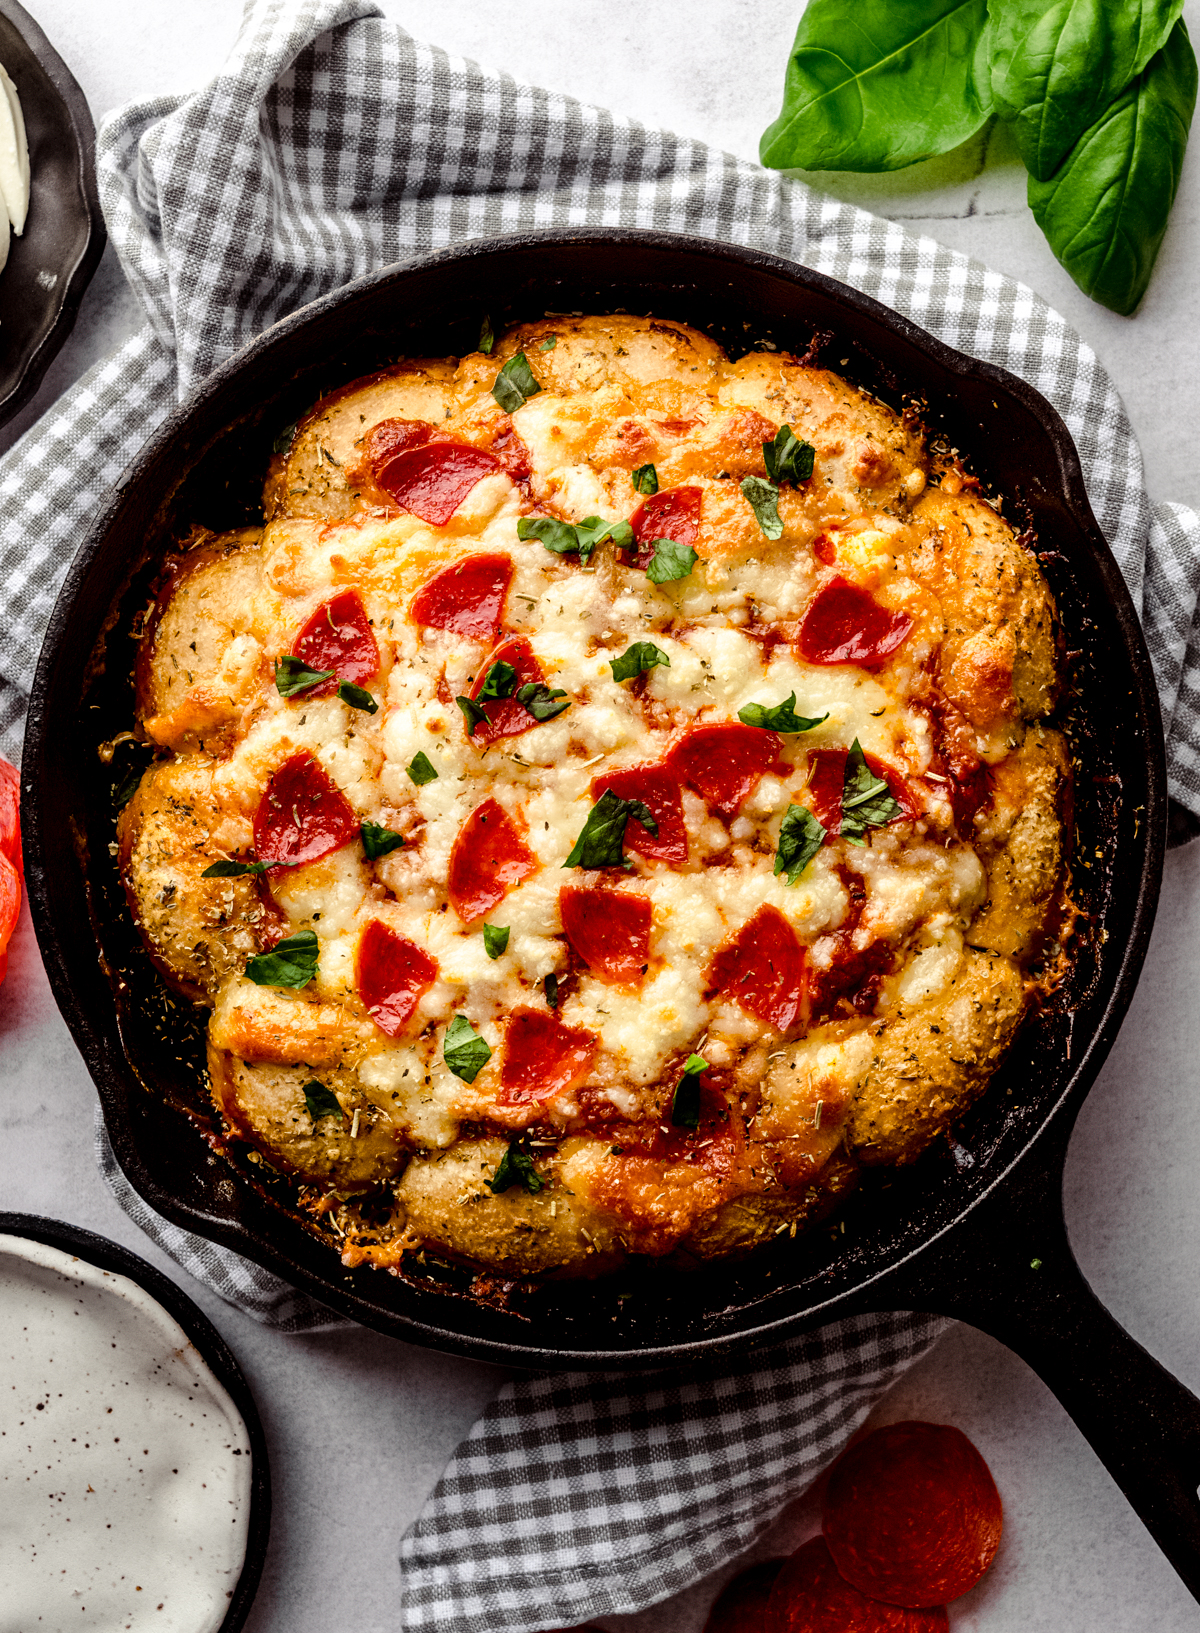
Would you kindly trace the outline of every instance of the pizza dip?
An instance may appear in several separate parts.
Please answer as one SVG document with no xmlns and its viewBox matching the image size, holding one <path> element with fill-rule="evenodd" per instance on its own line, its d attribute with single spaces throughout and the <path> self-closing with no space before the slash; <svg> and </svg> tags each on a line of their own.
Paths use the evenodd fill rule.
<svg viewBox="0 0 1200 1633">
<path fill-rule="evenodd" d="M 423 1249 L 511 1274 L 602 1272 L 629 1255 L 729 1256 L 827 1214 L 865 1165 L 908 1163 L 954 1123 L 996 1070 L 1056 952 L 1063 915 L 1068 751 L 1045 721 L 1056 701 L 1056 614 L 1035 558 L 949 454 L 931 451 L 920 426 L 810 360 L 758 349 L 734 362 L 704 334 L 673 322 L 623 316 L 545 318 L 458 358 L 406 361 L 330 395 L 281 437 L 265 484 L 263 527 L 220 536 L 200 530 L 172 557 L 140 632 L 136 729 L 157 754 L 120 819 L 121 865 L 142 937 L 169 984 L 211 1008 L 208 1070 L 226 1141 L 292 1184 L 295 1205 L 350 1263 L 398 1268 Z"/>
</svg>

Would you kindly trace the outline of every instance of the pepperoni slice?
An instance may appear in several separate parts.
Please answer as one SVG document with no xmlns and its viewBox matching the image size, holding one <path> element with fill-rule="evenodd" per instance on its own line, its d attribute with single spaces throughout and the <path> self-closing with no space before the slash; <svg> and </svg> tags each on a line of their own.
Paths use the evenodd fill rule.
<svg viewBox="0 0 1200 1633">
<path fill-rule="evenodd" d="M 410 615 L 418 624 L 446 630 L 472 639 L 493 641 L 500 623 L 513 570 L 511 557 L 505 553 L 472 555 L 441 570 L 418 591 L 410 606 Z"/>
<path fill-rule="evenodd" d="M 359 995 L 376 1025 L 390 1037 L 399 1037 L 405 1032 L 421 997 L 433 985 L 438 973 L 438 963 L 424 950 L 376 918 L 368 924 L 360 939 L 356 956 L 355 978 Z"/>
<path fill-rule="evenodd" d="M 652 912 L 651 903 L 645 895 L 611 889 L 567 886 L 559 891 L 560 914 L 567 940 L 592 973 L 605 980 L 622 983 L 637 983 L 645 973 L 648 960 Z"/>
<path fill-rule="evenodd" d="M 647 765 L 627 768 L 593 778 L 590 789 L 592 799 L 596 800 L 608 789 L 622 799 L 642 801 L 658 823 L 658 835 L 653 835 L 637 819 L 629 818 L 625 829 L 624 848 L 648 858 L 676 863 L 687 862 L 688 846 L 679 779 L 663 765 Z"/>
<path fill-rule="evenodd" d="M 680 780 L 690 785 L 723 817 L 732 817 L 766 772 L 787 775 L 791 768 L 778 758 L 782 740 L 776 733 L 739 723 L 728 722 L 694 727 L 669 750 L 667 764 Z"/>
<path fill-rule="evenodd" d="M 652 543 L 659 538 L 669 538 L 682 545 L 694 546 L 698 536 L 703 491 L 697 487 L 688 486 L 660 492 L 646 499 L 632 516 L 630 524 L 634 534 L 635 550 L 623 552 L 625 563 L 643 569 L 650 565 L 654 555 Z"/>
<path fill-rule="evenodd" d="M 0 852 L 13 863 L 19 875 L 23 875 L 23 857 L 20 826 L 20 782 L 18 769 L 0 757 Z"/>
<path fill-rule="evenodd" d="M 447 523 L 477 483 L 484 477 L 503 468 L 494 454 L 467 444 L 448 441 L 438 441 L 404 449 L 372 464 L 376 484 L 401 506 L 424 521 L 441 527 Z"/>
<path fill-rule="evenodd" d="M 824 1539 L 817 1537 L 802 1545 L 781 1569 L 768 1600 L 766 1614 L 759 1626 L 769 1633 L 945 1633 L 949 1626 L 946 1608 L 902 1609 L 868 1597 L 840 1575 Z"/>
<path fill-rule="evenodd" d="M 833 1468 L 824 1502 L 823 1532 L 838 1571 L 861 1591 L 890 1604 L 911 1607 L 951 1601 L 973 1588 L 994 1560 L 1002 1534 L 1002 1502 L 987 1465 L 972 1443 L 956 1428 L 921 1422 L 902 1422 L 878 1430 L 850 1448 Z"/>
<path fill-rule="evenodd" d="M 827 843 L 841 832 L 844 773 L 849 750 L 832 748 L 812 750 L 809 756 L 810 773 L 807 786 L 812 812 L 827 831 Z M 865 761 L 874 775 L 887 783 L 889 790 L 902 809 L 893 822 L 910 820 L 918 814 L 919 808 L 904 778 L 895 770 L 875 756 L 864 753 Z"/>
<path fill-rule="evenodd" d="M 365 443 L 365 454 L 373 475 L 401 452 L 427 444 L 434 435 L 435 428 L 431 423 L 420 420 L 385 419 L 374 426 L 368 434 Z"/>
<path fill-rule="evenodd" d="M 464 922 L 470 922 L 489 912 L 517 884 L 536 870 L 539 864 L 516 823 L 494 798 L 489 797 L 480 804 L 465 821 L 451 849 L 448 878 L 448 891 L 451 904 Z"/>
<path fill-rule="evenodd" d="M 302 750 L 287 760 L 273 773 L 260 802 L 254 821 L 254 842 L 256 857 L 270 867 L 291 867 L 314 861 L 359 837 L 360 822 L 342 792 L 312 755 Z"/>
<path fill-rule="evenodd" d="M 511 1106 L 535 1103 L 551 1098 L 574 1083 L 586 1070 L 594 1057 L 599 1039 L 586 1029 L 568 1027 L 548 1011 L 519 1006 L 512 1013 L 506 1030 L 499 1102 Z"/>
<path fill-rule="evenodd" d="M 793 1028 L 802 1017 L 806 1004 L 806 954 L 790 924 L 779 910 L 765 903 L 738 933 L 733 941 L 718 951 L 708 970 L 710 988 L 735 1002 L 748 1013 L 783 1032 Z"/>
<path fill-rule="evenodd" d="M 867 668 L 878 668 L 902 645 L 912 628 L 912 619 L 907 613 L 886 610 L 865 590 L 837 576 L 821 589 L 809 606 L 801 622 L 799 640 L 801 656 L 809 663 L 824 665 L 851 664 Z"/>
<path fill-rule="evenodd" d="M 17 868 L 7 855 L 0 851 L 0 956 L 5 960 L 0 970 L 0 980 L 2 980 L 7 960 L 7 948 L 19 916 L 22 895 L 21 878 Z"/>
<path fill-rule="evenodd" d="M 755 1565 L 735 1576 L 725 1587 L 712 1606 L 703 1633 L 762 1633 L 765 1614 L 772 1588 L 785 1562 L 781 1557 Z"/>
<path fill-rule="evenodd" d="M 521 734 L 539 723 L 515 697 L 490 700 L 481 705 L 488 719 L 475 725 L 470 741 L 482 748 L 497 740 Z M 521 635 L 507 639 L 494 649 L 482 664 L 470 695 L 478 699 L 492 665 L 499 661 L 509 663 L 516 671 L 516 689 L 525 684 L 543 682 L 544 675 L 527 639 Z"/>
<path fill-rule="evenodd" d="M 314 670 L 334 671 L 331 679 L 311 689 L 307 695 L 316 698 L 333 693 L 341 680 L 360 685 L 377 675 L 380 665 L 379 650 L 364 606 L 357 592 L 349 589 L 326 602 L 311 615 L 296 637 L 289 651 Z"/>
</svg>

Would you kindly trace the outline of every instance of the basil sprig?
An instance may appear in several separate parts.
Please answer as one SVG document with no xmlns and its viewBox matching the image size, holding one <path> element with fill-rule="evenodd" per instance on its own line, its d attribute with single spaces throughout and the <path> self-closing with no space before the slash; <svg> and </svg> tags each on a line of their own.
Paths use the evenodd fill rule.
<svg viewBox="0 0 1200 1633">
<path fill-rule="evenodd" d="M 543 683 L 530 682 L 521 686 L 515 693 L 516 699 L 539 723 L 554 718 L 570 706 L 571 701 L 564 689 L 550 689 Z"/>
<path fill-rule="evenodd" d="M 494 348 L 496 338 L 489 315 L 485 314 L 482 320 L 478 344 L 478 350 L 485 355 L 490 355 Z"/>
<path fill-rule="evenodd" d="M 785 481 L 796 485 L 811 478 L 815 459 L 815 449 L 808 443 L 797 438 L 790 427 L 784 423 L 780 428 L 772 442 L 763 442 L 762 447 L 765 467 L 770 481 L 780 488 Z"/>
<path fill-rule="evenodd" d="M 463 694 L 455 697 L 455 702 L 462 712 L 466 721 L 468 737 L 472 737 L 477 725 L 488 723 L 488 716 L 482 706 L 474 700 Z"/>
<path fill-rule="evenodd" d="M 554 349 L 557 343 L 557 336 L 551 335 L 540 343 L 539 350 L 544 353 Z"/>
<path fill-rule="evenodd" d="M 267 869 L 268 864 L 258 861 L 240 862 L 232 860 L 221 860 L 212 864 L 201 873 L 200 877 L 205 879 L 222 878 L 231 878 L 264 873 Z"/>
<path fill-rule="evenodd" d="M 287 698 L 304 693 L 333 677 L 336 671 L 321 671 L 310 667 L 300 658 L 289 654 L 277 658 L 275 662 L 275 685 L 280 696 Z"/>
<path fill-rule="evenodd" d="M 558 554 L 579 554 L 581 563 L 586 564 L 599 544 L 610 538 L 618 547 L 627 548 L 634 542 L 630 523 L 624 520 L 606 521 L 595 515 L 575 524 L 549 517 L 520 517 L 517 528 L 519 540 L 535 538 L 541 541 L 546 549 Z"/>
<path fill-rule="evenodd" d="M 485 950 L 489 959 L 496 960 L 504 954 L 508 946 L 510 935 L 510 927 L 500 927 L 484 923 L 483 928 L 483 937 Z"/>
<path fill-rule="evenodd" d="M 316 1080 L 312 1080 L 301 1086 L 307 1110 L 314 1124 L 324 1117 L 336 1116 L 344 1120 L 345 1114 L 336 1097 L 328 1087 Z"/>
<path fill-rule="evenodd" d="M 857 737 L 847 756 L 843 784 L 841 835 L 852 843 L 860 845 L 864 843 L 863 836 L 867 827 L 884 826 L 902 813 L 902 808 L 891 793 L 887 781 L 875 776 L 868 765 Z"/>
<path fill-rule="evenodd" d="M 794 803 L 789 805 L 782 821 L 774 869 L 774 875 L 778 876 L 786 873 L 788 886 L 795 886 L 809 863 L 820 849 L 826 835 L 826 829 L 806 807 Z"/>
<path fill-rule="evenodd" d="M 672 1102 L 671 1121 L 673 1126 L 693 1131 L 699 1128 L 701 1104 L 700 1074 L 708 1069 L 708 1063 L 701 1055 L 693 1053 L 684 1064 L 684 1072 L 675 1089 Z"/>
<path fill-rule="evenodd" d="M 622 682 L 658 666 L 670 667 L 670 658 L 661 648 L 649 641 L 634 642 L 621 656 L 609 662 L 615 682 Z"/>
<path fill-rule="evenodd" d="M 652 541 L 653 557 L 646 569 L 647 576 L 651 582 L 658 584 L 683 579 L 689 576 L 699 558 L 694 548 L 667 538 L 659 538 Z"/>
<path fill-rule="evenodd" d="M 518 1184 L 529 1194 L 536 1194 L 544 1189 L 545 1181 L 537 1174 L 530 1156 L 519 1149 L 515 1142 L 510 1143 L 493 1177 L 485 1182 L 495 1194 L 499 1194 Z"/>
<path fill-rule="evenodd" d="M 478 1034 L 464 1015 L 456 1014 L 445 1032 L 443 1051 L 445 1063 L 452 1073 L 463 1081 L 472 1083 L 491 1057 L 492 1051 L 484 1038 Z"/>
<path fill-rule="evenodd" d="M 415 785 L 422 786 L 438 779 L 439 773 L 423 751 L 419 751 L 406 769 L 407 775 Z"/>
<path fill-rule="evenodd" d="M 515 354 L 501 369 L 493 385 L 492 394 L 498 405 L 507 413 L 511 414 L 521 407 L 534 395 L 539 393 L 541 388 L 534 376 L 525 353 L 521 351 Z"/>
<path fill-rule="evenodd" d="M 318 938 L 314 931 L 300 931 L 278 942 L 271 951 L 254 956 L 247 963 L 245 973 L 248 979 L 257 984 L 297 989 L 305 986 L 316 976 L 318 968 Z"/>
<path fill-rule="evenodd" d="M 335 694 L 344 702 L 353 708 L 365 711 L 370 714 L 377 713 L 378 703 L 368 691 L 348 681 L 341 681 Z"/>
<path fill-rule="evenodd" d="M 610 789 L 604 791 L 592 809 L 577 840 L 563 866 L 595 869 L 620 866 L 629 869 L 633 865 L 624 858 L 623 848 L 626 825 L 631 817 L 641 822 L 650 834 L 658 835 L 658 823 L 648 808 L 642 801 L 622 799 Z"/>
<path fill-rule="evenodd" d="M 461 695 L 455 699 L 467 722 L 468 736 L 473 736 L 476 725 L 487 722 L 487 714 L 482 706 L 485 701 L 499 701 L 514 697 L 539 723 L 554 718 L 570 706 L 570 699 L 563 689 L 551 689 L 541 682 L 528 682 L 517 688 L 518 675 L 515 668 L 503 660 L 498 660 L 489 667 L 476 700 Z"/>
<path fill-rule="evenodd" d="M 779 488 L 771 482 L 756 476 L 746 476 L 739 485 L 740 490 L 753 510 L 760 529 L 767 539 L 776 540 L 782 536 L 783 524 L 778 511 Z"/>
<path fill-rule="evenodd" d="M 494 700 L 503 700 L 511 697 L 516 686 L 517 672 L 513 666 L 504 660 L 498 660 L 491 664 L 484 677 L 483 683 L 475 701 L 479 703 Z"/>
<path fill-rule="evenodd" d="M 741 722 L 750 726 L 782 733 L 796 733 L 810 731 L 828 719 L 828 714 L 817 717 L 803 717 L 795 713 L 796 695 L 794 690 L 786 700 L 776 705 L 767 706 L 756 703 L 749 703 L 738 711 L 738 717 Z"/>
<path fill-rule="evenodd" d="M 364 819 L 360 825 L 363 846 L 366 857 L 373 860 L 388 854 L 404 846 L 405 840 L 401 834 L 384 826 Z"/>
<path fill-rule="evenodd" d="M 273 452 L 279 454 L 287 453 L 295 439 L 298 427 L 298 422 L 294 422 L 281 430 L 272 443 Z"/>
<path fill-rule="evenodd" d="M 648 496 L 656 494 L 659 490 L 659 483 L 656 468 L 651 462 L 633 469 L 631 473 L 631 481 L 635 491 Z"/>
</svg>

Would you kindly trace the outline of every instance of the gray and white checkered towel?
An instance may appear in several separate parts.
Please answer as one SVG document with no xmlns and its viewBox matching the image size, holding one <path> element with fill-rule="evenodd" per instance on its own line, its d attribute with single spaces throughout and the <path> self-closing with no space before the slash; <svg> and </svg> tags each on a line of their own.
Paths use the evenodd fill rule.
<svg viewBox="0 0 1200 1633">
<path fill-rule="evenodd" d="M 1093 507 L 1143 615 L 1167 726 L 1171 787 L 1183 823 L 1200 818 L 1200 519 L 1189 509 L 1146 499 L 1139 451 L 1112 383 L 1081 339 L 1031 291 L 927 240 L 742 161 L 500 76 L 412 41 L 365 0 L 248 0 L 243 30 L 223 71 L 197 94 L 136 104 L 107 118 L 97 141 L 101 192 L 110 235 L 147 312 L 147 327 L 85 376 L 0 464 L 0 747 L 18 754 L 25 693 L 62 574 L 99 501 L 176 399 L 268 323 L 358 274 L 459 241 L 537 226 L 610 225 L 676 230 L 771 249 L 867 291 L 960 349 L 1019 373 L 1056 404 L 1078 443 Z M 401 1625 L 470 1633 L 522 1633 L 643 1607 L 699 1579 L 747 1547 L 839 1448 L 882 1392 L 943 1330 L 940 1320 L 904 1313 L 847 1320 L 746 1363 L 721 1365 L 689 1378 L 563 1376 L 510 1383 L 467 1437 L 402 1546 Z M 335 1325 L 339 1319 L 241 1259 L 164 1223 L 138 1199 L 119 1172 L 100 1130 L 100 1162 L 122 1205 L 183 1266 L 259 1318 L 288 1332 Z"/>
</svg>

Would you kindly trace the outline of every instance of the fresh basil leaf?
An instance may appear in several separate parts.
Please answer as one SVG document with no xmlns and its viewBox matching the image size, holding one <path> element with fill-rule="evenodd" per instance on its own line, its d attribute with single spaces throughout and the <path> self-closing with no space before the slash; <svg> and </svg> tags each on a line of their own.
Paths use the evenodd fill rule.
<svg viewBox="0 0 1200 1633">
<path fill-rule="evenodd" d="M 490 959 L 495 960 L 502 956 L 507 949 L 510 936 L 510 927 L 498 927 L 484 923 L 483 928 L 483 936 L 486 953 Z"/>
<path fill-rule="evenodd" d="M 557 343 L 557 336 L 550 336 L 540 344 L 539 349 L 542 352 L 547 352 L 554 349 Z"/>
<path fill-rule="evenodd" d="M 365 855 L 369 859 L 376 859 L 392 852 L 404 846 L 405 841 L 402 835 L 381 825 L 365 820 L 361 823 L 361 835 Z"/>
<path fill-rule="evenodd" d="M 1132 314 L 1144 295 L 1163 238 L 1179 181 L 1197 90 L 1197 65 L 1184 23 L 1180 21 L 1144 71 L 1086 130 L 1056 172 L 1045 182 L 1031 177 L 1028 184 L 1029 205 L 1056 256 L 1084 293 L 1122 315 Z"/>
<path fill-rule="evenodd" d="M 987 0 L 859 0 L 851 8 L 842 0 L 809 0 L 800 22 L 786 71 L 782 112 L 761 138 L 762 164 L 779 169 L 874 171 L 895 170 L 959 146 L 983 126 L 991 112 L 990 76 L 987 66 Z"/>
<path fill-rule="evenodd" d="M 875 776 L 867 763 L 857 737 L 847 757 L 843 782 L 841 836 L 856 844 L 863 843 L 863 834 L 868 826 L 883 826 L 901 814 L 903 809 L 891 793 L 887 781 Z"/>
<path fill-rule="evenodd" d="M 221 860 L 211 865 L 201 873 L 200 878 L 231 878 L 264 873 L 268 865 L 260 861 L 240 862 L 229 860 Z"/>
<path fill-rule="evenodd" d="M 692 1053 L 684 1064 L 684 1072 L 688 1075 L 698 1074 L 709 1069 L 709 1064 L 700 1054 Z"/>
<path fill-rule="evenodd" d="M 708 1069 L 708 1062 L 700 1055 L 692 1054 L 685 1063 L 684 1074 L 680 1079 L 673 1094 L 671 1117 L 673 1126 L 695 1131 L 699 1126 L 701 1105 L 700 1074 Z"/>
<path fill-rule="evenodd" d="M 545 1181 L 537 1174 L 530 1156 L 518 1148 L 515 1143 L 510 1143 L 493 1177 L 486 1182 L 493 1193 L 500 1194 L 518 1183 L 530 1194 L 536 1194 L 544 1189 Z"/>
<path fill-rule="evenodd" d="M 581 560 L 586 561 L 597 546 L 606 539 L 611 539 L 615 545 L 621 548 L 629 548 L 633 543 L 633 533 L 630 524 L 626 520 L 604 521 L 601 517 L 593 516 L 584 519 L 576 528 L 580 541 Z"/>
<path fill-rule="evenodd" d="M 112 745 L 112 758 L 116 763 L 116 776 L 110 788 L 113 811 L 119 813 L 138 790 L 142 780 L 153 759 L 153 749 L 149 743 L 127 737 Z M 121 772 L 120 767 L 124 761 L 125 769 Z"/>
<path fill-rule="evenodd" d="M 630 817 L 636 818 L 653 835 L 658 834 L 658 824 L 646 805 L 639 801 L 622 799 L 610 790 L 605 790 L 593 807 L 575 844 L 563 866 L 593 869 L 618 866 L 630 868 L 623 854 L 625 828 Z"/>
<path fill-rule="evenodd" d="M 445 1063 L 454 1075 L 468 1083 L 472 1083 L 491 1057 L 492 1051 L 484 1039 L 477 1033 L 464 1015 L 458 1014 L 453 1018 L 445 1034 L 443 1052 Z"/>
<path fill-rule="evenodd" d="M 416 786 L 422 786 L 434 780 L 438 780 L 439 774 L 423 751 L 419 751 L 406 769 L 408 777 Z"/>
<path fill-rule="evenodd" d="M 349 706 L 373 714 L 378 711 L 378 703 L 370 692 L 348 681 L 341 681 L 338 687 L 336 695 Z"/>
<path fill-rule="evenodd" d="M 489 315 L 485 314 L 482 320 L 478 344 L 478 350 L 485 355 L 491 355 L 494 348 L 496 338 Z"/>
<path fill-rule="evenodd" d="M 797 438 L 787 424 L 780 427 L 773 442 L 762 444 L 765 465 L 770 481 L 780 487 L 786 481 L 796 485 L 811 478 L 814 466 L 815 450 L 810 444 Z"/>
<path fill-rule="evenodd" d="M 476 725 L 486 724 L 488 719 L 486 712 L 475 700 L 465 696 L 456 696 L 455 701 L 463 713 L 467 726 L 467 735 L 472 738 Z"/>
<path fill-rule="evenodd" d="M 521 351 L 514 355 L 501 369 L 492 388 L 492 395 L 500 407 L 507 413 L 511 414 L 524 405 L 527 400 L 540 392 L 541 388 L 533 375 L 525 353 Z"/>
<path fill-rule="evenodd" d="M 261 985 L 300 988 L 306 985 L 316 976 L 318 968 L 318 937 L 313 931 L 300 931 L 278 942 L 271 951 L 254 956 L 247 962 L 245 974 L 253 982 Z"/>
<path fill-rule="evenodd" d="M 655 584 L 684 579 L 690 575 L 698 559 L 697 553 L 692 547 L 667 538 L 660 538 L 653 541 L 654 555 L 646 570 L 647 576 Z"/>
<path fill-rule="evenodd" d="M 795 886 L 809 863 L 820 849 L 827 831 L 807 807 L 790 803 L 781 824 L 780 836 L 774 870 L 776 876 L 786 873 L 788 886 Z"/>
<path fill-rule="evenodd" d="M 778 511 L 779 488 L 772 483 L 755 476 L 748 476 L 741 480 L 740 490 L 751 506 L 763 534 L 770 540 L 779 540 L 783 531 L 783 524 Z"/>
<path fill-rule="evenodd" d="M 578 553 L 582 562 L 586 564 L 597 545 L 610 537 L 619 547 L 627 547 L 633 543 L 632 530 L 628 522 L 621 520 L 606 522 L 598 517 L 590 517 L 578 524 L 572 524 L 548 517 L 523 517 L 518 520 L 518 537 L 522 540 L 538 538 L 548 550 L 559 554 Z"/>
<path fill-rule="evenodd" d="M 1048 181 L 1081 136 L 1141 72 L 1166 42 L 1183 9 L 1183 0 L 1020 0 L 991 0 L 989 11 L 992 22 L 991 79 L 996 111 L 1012 121 L 1017 147 L 1030 174 L 1040 181 Z"/>
<path fill-rule="evenodd" d="M 570 706 L 571 700 L 563 689 L 552 690 L 543 683 L 530 683 L 523 684 L 516 692 L 516 699 L 537 721 L 545 721 L 556 717 Z"/>
<path fill-rule="evenodd" d="M 284 655 L 275 661 L 275 682 L 279 696 L 288 697 L 303 693 L 333 677 L 335 671 L 319 671 L 308 666 L 299 658 L 292 655 Z"/>
<path fill-rule="evenodd" d="M 544 979 L 544 993 L 548 1007 L 554 1011 L 558 1008 L 558 976 L 551 971 Z"/>
<path fill-rule="evenodd" d="M 615 682 L 622 682 L 658 666 L 670 667 L 670 658 L 661 648 L 649 641 L 634 642 L 619 658 L 609 661 Z"/>
<path fill-rule="evenodd" d="M 659 491 L 659 483 L 655 466 L 651 462 L 633 469 L 631 473 L 631 480 L 634 490 L 644 495 L 652 496 Z"/>
<path fill-rule="evenodd" d="M 503 700 L 511 697 L 515 688 L 517 679 L 517 671 L 512 665 L 503 660 L 497 660 L 489 668 L 485 675 L 482 686 L 475 701 L 479 703 L 492 700 Z"/>
<path fill-rule="evenodd" d="M 743 724 L 780 733 L 794 733 L 810 731 L 828 719 L 828 714 L 817 717 L 803 717 L 795 713 L 796 694 L 794 690 L 785 701 L 773 706 L 751 703 L 738 710 L 738 718 Z"/>
<path fill-rule="evenodd" d="M 345 1114 L 336 1097 L 328 1087 L 316 1080 L 312 1080 L 301 1086 L 307 1110 L 314 1124 L 321 1119 L 328 1116 L 336 1116 L 344 1120 Z"/>
<path fill-rule="evenodd" d="M 298 421 L 284 427 L 273 441 L 272 447 L 274 453 L 281 454 L 288 452 L 294 442 L 298 427 Z"/>
</svg>

